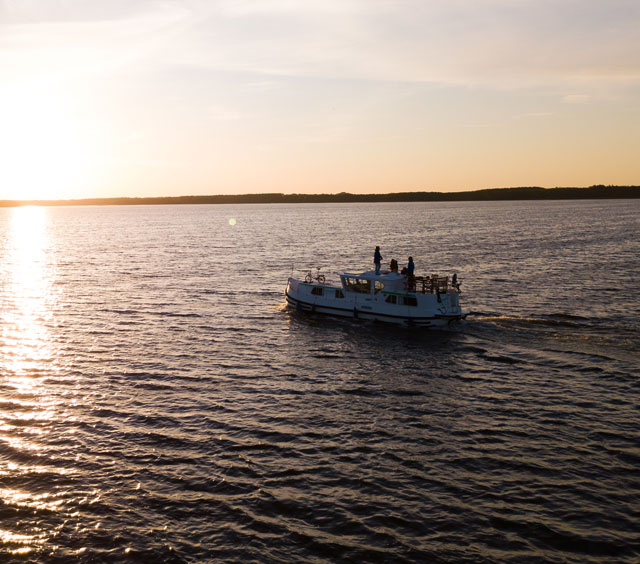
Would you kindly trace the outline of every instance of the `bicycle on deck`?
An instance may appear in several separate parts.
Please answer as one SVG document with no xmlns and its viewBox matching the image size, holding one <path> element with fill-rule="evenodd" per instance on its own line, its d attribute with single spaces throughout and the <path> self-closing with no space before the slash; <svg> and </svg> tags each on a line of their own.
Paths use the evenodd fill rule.
<svg viewBox="0 0 640 564">
<path fill-rule="evenodd" d="M 309 271 L 305 277 L 305 282 L 308 283 L 312 283 L 315 279 L 319 284 L 324 284 L 326 280 L 325 276 L 324 275 L 320 273 L 320 267 L 317 267 L 315 277 L 313 274 L 311 270 L 309 270 Z"/>
</svg>

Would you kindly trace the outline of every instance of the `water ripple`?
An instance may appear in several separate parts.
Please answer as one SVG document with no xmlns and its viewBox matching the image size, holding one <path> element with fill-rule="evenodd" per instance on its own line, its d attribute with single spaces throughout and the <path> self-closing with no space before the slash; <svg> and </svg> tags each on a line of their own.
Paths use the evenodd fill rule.
<svg viewBox="0 0 640 564">
<path fill-rule="evenodd" d="M 640 519 L 640 462 L 637 299 L 640 247 L 627 237 L 639 213 L 633 202 L 538 203 L 276 206 L 233 207 L 236 227 L 229 226 L 226 206 L 58 208 L 30 216 L 33 238 L 14 221 L 11 210 L 0 210 L 0 520 L 0 560 L 8 562 L 495 562 L 632 563 L 640 559 L 637 524 Z M 296 314 L 283 308 L 283 287 L 292 267 L 320 266 L 330 275 L 341 266 L 367 268 L 371 239 L 397 258 L 411 253 L 420 268 L 460 271 L 467 320 L 446 331 L 419 331 Z M 633 303 L 612 290 L 624 286 Z"/>
</svg>

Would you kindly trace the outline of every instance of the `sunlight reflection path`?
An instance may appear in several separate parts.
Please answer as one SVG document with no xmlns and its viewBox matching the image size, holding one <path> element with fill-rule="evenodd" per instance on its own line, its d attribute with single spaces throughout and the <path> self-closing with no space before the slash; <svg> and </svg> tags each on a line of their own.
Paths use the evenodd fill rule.
<svg viewBox="0 0 640 564">
<path fill-rule="evenodd" d="M 54 425 L 63 415 L 60 408 L 63 398 L 54 392 L 47 380 L 58 372 L 57 351 L 50 329 L 53 325 L 55 302 L 54 269 L 51 258 L 51 243 L 48 238 L 47 209 L 38 207 L 26 207 L 7 210 L 6 223 L 0 222 L 0 391 L 0 503 L 15 510 L 17 518 L 26 511 L 44 510 L 55 513 L 63 503 L 55 489 L 50 491 L 36 480 L 28 489 L 19 489 L 23 477 L 28 478 L 38 474 L 61 471 L 41 462 L 48 460 L 46 440 Z M 52 531 L 21 526 L 19 520 L 8 519 L 0 530 L 0 548 L 12 554 L 25 554 L 46 541 Z M 5 487 L 5 478 L 18 487 Z"/>
<path fill-rule="evenodd" d="M 20 378 L 41 370 L 51 361 L 53 354 L 45 321 L 50 320 L 51 284 L 46 272 L 47 267 L 46 212 L 44 208 L 34 207 L 12 209 L 2 273 L 4 284 L 2 295 L 2 372 L 6 375 L 14 375 L 19 378 L 13 380 L 17 387 L 29 391 L 32 385 L 27 378 Z"/>
</svg>

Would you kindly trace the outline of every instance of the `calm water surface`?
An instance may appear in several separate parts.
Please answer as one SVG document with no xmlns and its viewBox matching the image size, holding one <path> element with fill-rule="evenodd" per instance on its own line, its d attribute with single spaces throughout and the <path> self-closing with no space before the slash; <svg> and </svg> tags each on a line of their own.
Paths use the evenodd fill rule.
<svg viewBox="0 0 640 564">
<path fill-rule="evenodd" d="M 100 207 L 0 209 L 0 560 L 4 562 L 520 562 L 631 563 L 640 561 L 640 201 L 609 201 L 336 205 Z M 319 265 L 331 280 L 339 270 L 368 270 L 376 243 L 386 260 L 414 257 L 419 274 L 459 272 L 468 319 L 447 331 L 420 331 L 301 315 L 284 311 L 283 291 L 289 274 Z"/>
</svg>

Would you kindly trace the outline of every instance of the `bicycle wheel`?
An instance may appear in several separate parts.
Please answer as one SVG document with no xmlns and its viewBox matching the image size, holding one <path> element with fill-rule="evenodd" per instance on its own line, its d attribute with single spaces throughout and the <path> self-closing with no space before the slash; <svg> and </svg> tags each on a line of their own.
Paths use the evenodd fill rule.
<svg viewBox="0 0 640 564">
<path fill-rule="evenodd" d="M 305 282 L 307 283 L 311 283 L 313 280 L 313 278 L 311 274 L 310 273 L 305 276 Z"/>
<path fill-rule="evenodd" d="M 316 279 L 320 284 L 324 284 L 326 280 L 325 276 L 321 274 L 319 274 L 316 278 Z"/>
</svg>

